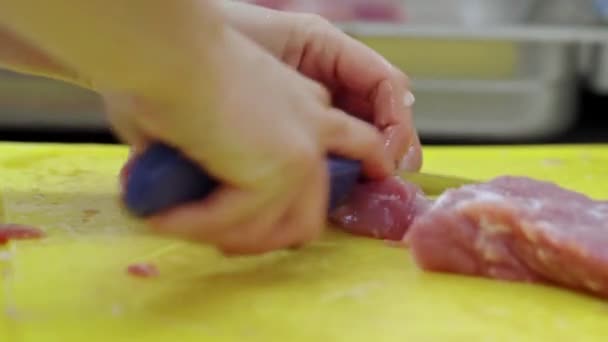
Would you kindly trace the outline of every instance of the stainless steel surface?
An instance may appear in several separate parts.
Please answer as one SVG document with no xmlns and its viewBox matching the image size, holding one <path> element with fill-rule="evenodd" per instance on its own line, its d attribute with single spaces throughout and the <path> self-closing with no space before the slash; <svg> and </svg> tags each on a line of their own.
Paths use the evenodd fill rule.
<svg viewBox="0 0 608 342">
<path fill-rule="evenodd" d="M 103 115 L 101 100 L 96 94 L 68 84 L 43 78 L 24 76 L 0 70 L 0 128 L 6 129 L 17 128 L 60 128 L 65 129 L 98 128 L 106 125 Z"/>
<path fill-rule="evenodd" d="M 608 31 L 605 27 L 584 25 L 556 25 L 531 23 L 489 26 L 484 28 L 438 24 L 419 24 L 409 25 L 385 23 L 345 23 L 338 26 L 348 33 L 359 36 L 374 37 L 425 38 L 442 38 L 476 40 L 507 40 L 521 42 L 545 42 L 578 43 L 586 44 L 591 43 L 603 42 L 608 40 Z"/>
<path fill-rule="evenodd" d="M 597 24 L 599 17 L 594 1 L 596 0 L 538 0 L 532 14 L 534 21 L 538 23 L 542 23 L 566 25 L 578 24 L 587 25 Z"/>
<path fill-rule="evenodd" d="M 407 13 L 407 20 L 409 24 L 444 24 L 476 27 L 474 26 L 498 25 L 518 23 L 526 21 L 535 5 L 538 0 L 401 0 Z"/>
</svg>

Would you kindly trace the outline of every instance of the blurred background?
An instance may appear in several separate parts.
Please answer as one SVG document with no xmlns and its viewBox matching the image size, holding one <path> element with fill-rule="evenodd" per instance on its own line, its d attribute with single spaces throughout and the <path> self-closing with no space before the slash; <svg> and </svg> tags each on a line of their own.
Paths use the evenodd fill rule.
<svg viewBox="0 0 608 342">
<path fill-rule="evenodd" d="M 425 144 L 539 143 L 608 142 L 608 120 L 604 114 L 608 108 L 608 0 L 253 0 L 245 1 L 277 9 L 315 13 L 322 15 L 385 56 L 411 76 L 417 101 L 415 109 L 416 124 Z M 59 82 L 23 76 L 0 70 L 0 140 L 78 142 L 115 142 L 107 127 L 98 97 L 90 92 Z"/>
</svg>

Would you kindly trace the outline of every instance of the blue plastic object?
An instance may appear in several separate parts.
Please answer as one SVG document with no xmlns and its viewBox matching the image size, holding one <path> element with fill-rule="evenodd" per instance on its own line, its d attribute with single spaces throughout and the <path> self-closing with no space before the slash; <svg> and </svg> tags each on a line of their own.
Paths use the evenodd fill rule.
<svg viewBox="0 0 608 342">
<path fill-rule="evenodd" d="M 126 186 L 124 200 L 127 209 L 135 216 L 144 217 L 157 214 L 174 207 L 194 201 L 203 199 L 217 189 L 220 183 L 202 170 L 195 164 L 173 148 L 163 144 L 154 144 L 134 162 L 130 171 Z M 328 210 L 335 209 L 350 192 L 361 175 L 361 162 L 331 156 L 328 160 L 328 165 L 330 176 L 330 201 Z"/>
</svg>

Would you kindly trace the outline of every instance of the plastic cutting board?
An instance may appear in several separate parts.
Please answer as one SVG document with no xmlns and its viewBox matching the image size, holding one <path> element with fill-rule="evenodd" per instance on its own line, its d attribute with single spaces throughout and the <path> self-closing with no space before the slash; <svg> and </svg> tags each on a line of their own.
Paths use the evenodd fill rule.
<svg viewBox="0 0 608 342">
<path fill-rule="evenodd" d="M 226 259 L 206 247 L 150 236 L 141 226 L 121 214 L 117 199 L 117 172 L 128 154 L 124 147 L 0 144 L 0 182 L 8 221 L 41 226 L 50 236 L 45 240 L 13 243 L 0 250 L 0 341 L 20 342 L 43 341 L 181 341 L 376 341 L 604 341 L 608 335 L 608 302 L 559 289 L 535 285 L 514 284 L 455 276 L 423 273 L 414 266 L 407 251 L 388 246 L 384 243 L 331 232 L 324 239 L 300 251 L 280 252 L 256 258 Z M 555 181 L 566 187 L 583 191 L 597 198 L 608 198 L 608 146 L 581 146 L 537 147 L 427 148 L 426 171 L 485 179 L 501 174 L 527 175 Z M 158 265 L 160 276 L 146 279 L 135 278 L 126 274 L 126 266 L 134 262 L 152 262 Z"/>
</svg>

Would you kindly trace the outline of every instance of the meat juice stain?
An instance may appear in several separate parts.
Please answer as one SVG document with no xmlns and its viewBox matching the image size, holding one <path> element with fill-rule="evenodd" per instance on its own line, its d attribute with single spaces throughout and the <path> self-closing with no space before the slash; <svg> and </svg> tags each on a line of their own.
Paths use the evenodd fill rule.
<svg viewBox="0 0 608 342">
<path fill-rule="evenodd" d="M 0 245 L 6 244 L 12 240 L 18 240 L 39 239 L 45 236 L 44 232 L 38 228 L 30 226 L 17 224 L 0 224 Z"/>
<path fill-rule="evenodd" d="M 135 264 L 132 264 L 127 267 L 127 272 L 132 276 L 142 278 L 150 278 L 158 276 L 159 274 L 158 268 L 154 265 L 149 263 L 139 263 Z"/>
</svg>

